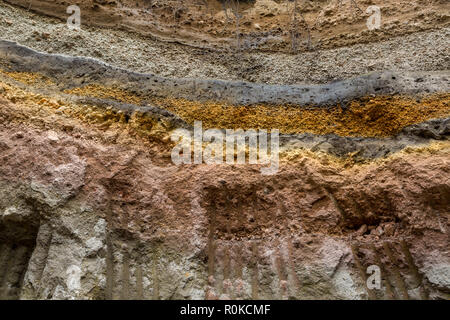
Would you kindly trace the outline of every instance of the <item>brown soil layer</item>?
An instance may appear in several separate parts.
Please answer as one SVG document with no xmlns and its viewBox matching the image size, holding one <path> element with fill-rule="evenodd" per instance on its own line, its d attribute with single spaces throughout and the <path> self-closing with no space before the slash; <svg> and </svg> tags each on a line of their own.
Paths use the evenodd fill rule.
<svg viewBox="0 0 450 320">
<path fill-rule="evenodd" d="M 262 178 L 257 170 L 258 166 L 218 165 L 212 170 L 210 165 L 174 166 L 167 155 L 167 146 L 163 140 L 152 140 L 152 122 L 147 128 L 140 118 L 131 119 L 127 122 L 114 117 L 111 113 L 90 109 L 84 115 L 74 113 L 69 106 L 58 112 L 53 103 L 40 97 L 28 98 L 17 96 L 11 100 L 10 89 L 3 84 L 1 91 L 9 100 L 2 100 L 1 114 L 3 135 L 9 142 L 3 143 L 2 174 L 3 179 L 13 179 L 28 180 L 27 176 L 39 171 L 25 169 L 27 163 L 35 165 L 39 162 L 27 160 L 18 155 L 11 157 L 15 150 L 30 150 L 33 135 L 45 136 L 49 129 L 56 133 L 49 134 L 49 140 L 56 136 L 52 145 L 39 147 L 52 149 L 51 155 L 59 149 L 58 145 L 71 137 L 80 143 L 84 138 L 122 151 L 123 155 L 135 154 L 131 163 L 118 166 L 126 166 L 116 172 L 122 181 L 114 187 L 113 196 L 121 195 L 123 201 L 130 201 L 130 205 L 141 205 L 132 189 L 142 184 L 136 181 L 125 181 L 128 170 L 138 170 L 138 166 L 147 167 L 146 162 L 159 163 L 171 177 L 168 181 L 165 191 L 177 205 L 187 205 L 189 201 L 181 199 L 180 186 L 186 184 L 182 189 L 189 190 L 188 185 L 202 179 L 211 183 L 202 182 L 199 186 L 206 191 L 206 206 L 213 205 L 220 207 L 235 204 L 241 206 L 245 202 L 238 199 L 229 202 L 228 196 L 247 198 L 252 195 L 261 206 L 252 201 L 244 211 L 252 209 L 255 219 L 259 220 L 257 229 L 240 227 L 231 227 L 231 235 L 242 237 L 259 237 L 265 228 L 270 228 L 278 214 L 276 206 L 269 210 L 276 202 L 283 203 L 288 212 L 296 212 L 295 207 L 289 208 L 289 204 L 311 209 L 311 225 L 305 218 L 307 232 L 321 232 L 343 235 L 364 224 L 371 224 L 398 219 L 414 219 L 415 209 L 402 210 L 414 203 L 423 225 L 427 223 L 423 213 L 431 210 L 444 211 L 448 204 L 449 194 L 448 183 L 440 178 L 448 176 L 448 141 L 434 147 L 407 150 L 389 158 L 364 165 L 358 165 L 347 168 L 329 158 L 312 158 L 306 154 L 292 161 L 283 163 L 282 168 L 275 178 Z M 411 190 L 411 200 L 395 203 L 394 189 L 410 182 L 411 175 L 428 172 L 424 168 L 433 168 L 433 178 L 429 177 L 430 189 L 420 187 L 420 200 L 416 198 L 418 191 Z M 384 199 L 372 208 L 373 194 L 369 201 L 361 199 L 362 193 L 378 193 Z M 323 210 L 325 203 L 330 219 L 313 220 L 316 210 Z M 272 194 L 281 185 L 291 185 L 296 194 L 283 195 L 277 191 Z M 217 219 L 219 234 L 231 226 Z M 94 165 L 88 175 L 98 176 L 95 170 L 104 170 Z M 9 162 L 20 160 L 25 166 L 17 166 Z M 298 219 L 284 217 L 287 223 L 294 223 Z M 49 152 L 34 150 L 26 157 L 34 157 L 34 153 Z M 282 228 L 286 224 L 278 220 L 275 226 Z M 137 229 L 132 232 L 144 232 L 142 236 L 155 236 Z M 121 211 L 127 215 L 135 211 L 131 209 Z M 114 153 L 108 153 L 107 158 L 114 159 Z M 261 190 L 268 187 L 268 196 Z M 337 204 L 330 200 L 334 197 L 338 200 Z M 16 142 L 15 146 L 10 144 L 9 139 Z M 102 163 L 101 158 L 96 158 L 95 162 Z M 317 193 L 317 199 L 308 192 Z M 167 219 L 159 222 L 168 225 Z M 441 186 L 435 189 L 433 182 Z M 54 161 L 64 160 L 57 156 Z M 387 193 L 391 187 L 394 193 Z M 223 191 L 227 194 L 218 197 Z M 302 188 L 308 195 L 301 193 Z M 117 219 L 126 219 L 118 215 Z M 143 224 L 135 224 L 141 228 Z M 123 225 L 127 230 L 130 226 Z M 331 195 L 331 199 L 324 200 Z"/>
<path fill-rule="evenodd" d="M 396 0 L 300 1 L 294 25 L 288 12 L 294 1 L 254 0 L 241 3 L 240 42 L 236 42 L 235 15 L 218 1 L 79 0 L 84 30 L 67 32 L 65 23 L 69 1 L 7 1 L 31 10 L 22 10 L 3 3 L 0 10 L 8 15 L 0 19 L 0 28 L 13 39 L 44 51 L 56 50 L 73 56 L 50 55 L 2 40 L 0 68 L 0 299 L 372 299 L 450 299 L 449 209 L 450 205 L 450 100 L 445 39 L 449 27 L 448 0 Z M 280 168 L 274 175 L 262 175 L 262 164 L 175 164 L 170 157 L 175 143 L 169 137 L 175 128 L 191 129 L 195 121 L 202 121 L 203 129 L 280 129 Z M 319 85 L 282 86 L 198 79 L 209 75 L 274 83 L 298 83 L 302 77 L 314 83 L 357 76 L 351 79 Z M 365 7 L 379 5 L 382 11 L 382 29 L 367 31 Z M 368 266 L 379 266 L 382 284 L 378 290 L 367 287 Z M 187 67 L 171 74 L 175 79 L 150 74 L 149 67 L 159 73 L 161 60 L 172 68 Z M 122 69 L 80 56 L 85 54 L 121 63 Z M 137 61 L 152 54 L 165 56 L 148 62 Z M 363 74 L 373 69 L 372 59 L 384 73 Z M 143 73 L 130 72 L 129 66 L 139 65 Z M 58 19 L 39 17 L 31 12 L 49 15 Z M 179 79 L 189 73 L 195 79 Z M 315 61 L 324 53 L 328 59 Z M 315 101 L 313 106 L 299 101 Z M 300 64 L 305 72 L 292 66 Z"/>
<path fill-rule="evenodd" d="M 192 165 L 176 166 L 171 163 L 166 142 L 152 138 L 151 127 L 134 126 L 140 121 L 111 119 L 108 112 L 87 108 L 82 116 L 74 114 L 70 104 L 58 111 L 54 103 L 40 96 L 11 94 L 11 88 L 3 84 L 3 95 L 9 99 L 0 101 L 0 184 L 15 188 L 8 195 L 25 202 L 42 221 L 50 221 L 54 236 L 71 238 L 81 230 L 91 230 L 99 217 L 106 219 L 110 236 L 106 239 L 110 267 L 116 275 L 127 271 L 130 265 L 142 267 L 146 275 L 160 279 L 145 296 L 188 298 L 194 293 L 182 293 L 177 288 L 194 274 L 193 285 L 208 299 L 227 298 L 230 293 L 236 298 L 333 298 L 354 296 L 337 290 L 342 286 L 354 286 L 362 280 L 357 270 L 374 263 L 372 245 L 379 251 L 393 281 L 394 298 L 410 297 L 415 299 L 445 297 L 445 283 L 435 279 L 433 269 L 429 269 L 430 253 L 439 254 L 435 263 L 446 263 L 448 242 L 449 170 L 449 143 L 402 151 L 391 157 L 366 164 L 346 166 L 331 159 L 306 153 L 281 164 L 280 171 L 273 177 L 262 177 L 256 165 Z M 120 282 L 106 270 L 106 276 L 113 289 L 100 284 L 91 276 L 82 279 L 83 297 L 97 299 L 122 297 L 135 287 L 127 282 L 130 275 L 122 276 Z M 407 262 L 395 262 L 404 255 L 399 242 L 405 240 L 414 258 L 414 264 L 427 278 L 423 282 L 410 271 Z M 231 274 L 236 281 L 251 284 L 254 293 L 240 292 L 238 286 L 227 293 L 225 282 Z M 59 270 L 49 254 L 43 279 L 51 279 Z M 259 272 L 261 279 L 252 280 L 238 270 L 246 266 Z M 30 289 L 28 281 L 24 295 L 30 298 L 43 297 L 43 289 Z M 351 274 L 344 284 L 334 277 L 333 267 Z M 181 263 L 186 271 L 180 274 L 165 266 L 170 263 Z M 51 242 L 50 248 L 62 255 L 66 248 Z M 14 237 L 23 237 L 15 226 L 6 220 L 8 230 L 16 230 Z M 368 292 L 372 299 L 386 297 L 382 292 Z M 354 298 L 365 298 L 367 293 L 356 291 Z M 388 255 L 383 250 L 386 242 L 393 252 Z M 403 288 L 417 288 L 418 282 L 423 294 Z M 354 255 L 342 249 L 354 245 Z M 159 264 L 142 264 L 148 257 Z M 398 268 L 403 278 L 392 278 Z M 192 257 L 189 263 L 179 261 L 184 257 Z M 79 217 L 80 221 L 72 225 L 67 222 Z M 90 257 L 83 263 L 98 263 Z M 53 298 L 64 298 L 54 291 Z M 78 254 L 80 249 L 74 249 L 72 254 Z"/>
<path fill-rule="evenodd" d="M 100 1 L 84 0 L 77 3 L 81 8 L 82 23 L 96 26 L 129 30 L 134 32 L 197 46 L 237 47 L 236 30 L 239 30 L 239 48 L 247 50 L 253 49 L 291 52 L 293 47 L 292 40 L 294 34 L 296 50 L 324 49 L 382 40 L 399 35 L 448 26 L 449 22 L 449 5 L 446 1 L 436 0 L 424 2 L 419 0 L 407 1 L 403 0 L 357 1 L 324 0 L 318 1 L 299 1 L 295 21 L 293 15 L 294 3 L 290 1 L 273 1 L 269 0 L 241 1 L 238 11 L 226 1 L 209 0 L 201 2 L 192 0 L 186 1 L 115 1 Z M 73 4 L 69 1 L 58 1 L 38 0 L 31 3 L 27 0 L 9 0 L 9 2 L 42 14 L 67 19 L 66 7 Z M 379 5 L 382 15 L 382 26 L 380 30 L 369 31 L 365 23 L 371 14 L 364 11 L 371 5 Z M 236 15 L 239 11 L 239 29 L 236 28 Z"/>
</svg>

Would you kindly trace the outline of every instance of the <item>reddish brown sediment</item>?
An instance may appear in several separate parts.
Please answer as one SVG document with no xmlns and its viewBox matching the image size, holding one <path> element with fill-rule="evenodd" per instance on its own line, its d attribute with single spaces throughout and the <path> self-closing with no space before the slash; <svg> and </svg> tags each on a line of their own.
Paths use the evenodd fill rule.
<svg viewBox="0 0 450 320">
<path fill-rule="evenodd" d="M 450 195 L 448 180 L 449 162 L 449 143 L 444 141 L 436 148 L 411 149 L 388 158 L 346 168 L 328 157 L 306 152 L 289 162 L 282 161 L 279 172 L 274 177 L 262 177 L 258 166 L 200 165 L 178 167 L 172 164 L 163 142 L 148 140 L 147 136 L 136 135 L 128 123 L 115 122 L 106 128 L 64 112 L 54 112 L 57 108 L 18 98 L 14 104 L 3 99 L 0 116 L 3 120 L 0 137 L 2 154 L 0 169 L 3 184 L 40 186 L 27 196 L 37 206 L 43 206 L 45 219 L 52 219 L 53 213 L 74 206 L 88 207 L 101 217 L 106 218 L 108 212 L 112 212 L 108 226 L 114 237 L 144 244 L 162 243 L 166 253 L 175 250 L 184 256 L 197 251 L 198 258 L 210 256 L 208 247 L 240 243 L 245 245 L 243 255 L 249 264 L 256 268 L 252 242 L 257 240 L 263 251 L 259 253 L 257 270 L 264 279 L 270 266 L 265 253 L 272 248 L 283 247 L 288 238 L 293 242 L 292 254 L 294 267 L 314 262 L 313 248 L 320 249 L 328 238 L 345 243 L 351 238 L 361 242 L 376 243 L 384 239 L 407 239 L 412 246 L 413 256 L 420 269 L 426 267 L 426 251 L 429 246 L 438 251 L 446 248 L 448 219 L 445 213 Z M 301 281 L 307 281 L 301 276 L 299 290 L 285 289 L 296 286 L 291 274 L 290 278 L 280 276 L 279 293 L 271 297 L 280 298 L 293 294 L 297 297 L 308 297 L 310 292 Z M 265 285 L 254 282 L 253 296 L 268 297 Z M 210 269 L 211 276 L 216 276 L 224 267 L 221 259 L 216 262 L 221 267 Z M 135 290 L 122 283 L 114 293 L 119 298 L 122 289 Z M 127 259 L 126 268 L 121 271 L 122 282 L 129 277 Z M 363 224 L 369 226 L 369 231 L 363 235 L 357 232 Z M 406 263 L 404 273 L 412 277 Z M 60 180 L 58 171 L 67 168 Z M 216 297 L 220 297 L 220 292 L 210 291 Z M 287 269 L 288 265 L 283 259 L 282 267 Z M 208 234 L 212 235 L 213 242 L 208 241 Z M 428 282 L 426 290 L 433 290 Z M 21 192 L 30 193 L 20 187 Z"/>
<path fill-rule="evenodd" d="M 0 39 L 0 299 L 424 299 L 450 299 L 449 211 L 450 203 L 450 109 L 447 71 L 442 69 L 448 56 L 420 51 L 410 67 L 398 50 L 393 54 L 392 71 L 370 73 L 339 68 L 339 81 L 319 84 L 289 85 L 283 78 L 280 85 L 197 79 L 177 79 L 146 73 L 136 73 L 83 57 L 85 30 L 68 35 L 57 25 L 55 34 L 45 33 L 51 21 L 2 3 L 0 11 L 10 13 L 14 21 L 0 20 L 0 29 L 33 15 L 33 28 L 39 31 L 24 42 L 34 44 L 61 36 L 61 46 L 67 46 L 67 37 L 80 40 L 75 57 L 40 52 Z M 222 10 L 218 1 L 206 1 L 207 9 L 185 0 L 180 8 L 170 1 L 153 1 L 152 12 L 146 11 L 142 1 L 126 1 L 80 2 L 86 24 L 100 48 L 109 47 L 104 59 L 120 51 L 102 35 L 94 35 L 99 25 L 126 38 L 137 37 L 126 58 L 129 64 L 139 63 L 136 52 L 157 49 L 138 37 L 152 33 L 169 60 L 174 52 L 191 52 L 180 59 L 189 67 L 196 66 L 188 57 L 197 57 L 201 64 L 209 58 L 216 64 L 239 65 L 239 78 L 270 77 L 286 60 L 303 57 L 313 73 L 326 68 L 327 63 L 316 63 L 326 47 L 337 60 L 359 55 L 348 45 L 375 42 L 393 35 L 406 38 L 407 33 L 439 28 L 424 46 L 434 41 L 439 48 L 448 23 L 447 5 L 435 0 L 424 8 L 416 1 L 380 1 L 385 21 L 384 30 L 364 32 L 366 16 L 347 1 L 338 12 L 333 1 L 308 2 L 303 12 L 307 20 L 319 17 L 311 32 L 313 52 L 290 57 L 283 53 L 292 49 L 288 32 L 280 26 L 288 15 L 278 11 L 286 1 L 261 1 L 244 4 L 242 22 L 243 44 L 264 34 L 269 37 L 250 51 L 281 59 L 273 70 L 257 75 L 263 68 L 243 52 L 222 56 L 217 46 L 233 47 L 233 25 L 220 23 Z M 177 142 L 170 138 L 176 128 L 193 135 L 196 120 L 206 129 L 263 129 L 281 132 L 277 168 L 270 176 L 261 171 L 269 164 L 175 164 L 171 156 Z M 34 1 L 30 10 L 65 19 L 66 2 Z M 380 288 L 370 286 L 369 266 L 381 271 Z M 408 72 L 426 55 L 422 71 Z M 348 63 L 372 64 L 369 55 Z M 157 16 L 158 28 L 144 19 Z M 162 37 L 187 44 L 158 42 Z M 298 52 L 308 48 L 304 41 L 299 43 Z M 237 58 L 235 62 L 224 62 L 230 55 Z M 295 70 L 283 71 L 296 79 Z M 24 6 L 26 1 L 7 1 Z M 120 33 L 119 28 L 129 29 L 131 33 Z M 177 68 L 179 61 L 170 63 L 170 67 Z M 216 47 L 201 51 L 199 46 Z"/>
</svg>

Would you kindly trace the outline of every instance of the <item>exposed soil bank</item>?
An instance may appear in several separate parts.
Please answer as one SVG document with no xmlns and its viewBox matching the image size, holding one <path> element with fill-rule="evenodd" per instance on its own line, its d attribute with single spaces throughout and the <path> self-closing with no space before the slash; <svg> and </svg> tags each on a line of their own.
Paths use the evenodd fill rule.
<svg viewBox="0 0 450 320">
<path fill-rule="evenodd" d="M 143 73 L 149 73 L 172 78 L 193 78 L 202 79 L 209 78 L 227 80 L 242 80 L 254 82 L 277 84 L 299 84 L 322 83 L 356 77 L 372 72 L 391 70 L 400 72 L 449 70 L 450 66 L 449 55 L 449 29 L 445 28 L 387 37 L 381 42 L 357 43 L 350 46 L 305 52 L 294 54 L 244 51 L 236 55 L 235 51 L 202 49 L 171 42 L 163 42 L 134 33 L 117 30 L 93 28 L 83 25 L 81 31 L 77 32 L 70 30 L 64 21 L 46 18 L 21 9 L 16 8 L 0 2 L 0 30 L 3 39 L 15 41 L 39 51 L 97 58 L 118 67 Z M 401 8 L 409 10 L 409 5 Z"/>
<path fill-rule="evenodd" d="M 446 1 L 438 0 L 424 2 L 417 0 L 341 1 L 337 0 L 305 1 L 297 3 L 297 9 L 292 1 L 276 1 L 268 0 L 242 1 L 237 7 L 226 1 L 209 0 L 200 2 L 194 0 L 176 1 L 137 1 L 133 0 L 119 1 L 100 1 L 85 0 L 76 2 L 81 10 L 82 24 L 86 25 L 111 29 L 123 29 L 162 40 L 181 42 L 192 46 L 211 47 L 229 47 L 242 50 L 291 51 L 333 48 L 361 43 L 376 42 L 389 38 L 426 30 L 448 27 L 450 23 L 450 6 Z M 31 3 L 27 0 L 7 0 L 6 2 L 21 6 L 31 11 L 66 20 L 69 15 L 66 11 L 69 6 L 74 4 L 69 1 L 36 0 Z M 375 11 L 366 12 L 367 8 L 374 5 L 379 8 L 382 19 L 381 29 L 369 30 L 366 22 Z"/>
<path fill-rule="evenodd" d="M 231 53 L 219 48 L 233 36 L 226 24 L 221 34 L 208 29 L 219 15 L 218 2 L 208 1 L 210 16 L 187 0 L 181 11 L 172 11 L 174 1 L 152 1 L 152 12 L 146 12 L 142 1 L 81 1 L 78 3 L 104 27 L 110 13 L 114 18 L 107 29 L 83 25 L 82 31 L 72 32 L 59 20 L 44 17 L 1 3 L 0 31 L 4 38 L 20 42 L 0 41 L 0 299 L 425 299 L 450 299 L 450 261 L 449 242 L 450 172 L 449 63 L 445 8 L 449 4 L 430 0 L 427 6 L 403 6 L 404 0 L 382 2 L 383 13 L 397 13 L 386 17 L 386 29 L 367 33 L 359 30 L 365 19 L 336 14 L 332 1 L 309 1 L 304 13 L 306 20 L 321 12 L 312 38 L 335 48 L 292 55 L 283 52 L 290 43 L 270 25 L 280 22 L 284 1 L 256 1 L 244 6 L 243 33 L 250 31 L 246 19 L 258 24 L 262 32 L 274 33 L 277 42 L 264 42 L 247 53 Z M 175 143 L 169 135 L 177 128 L 189 129 L 201 119 L 204 129 L 280 129 L 279 170 L 263 176 L 261 164 L 175 164 L 171 158 Z M 62 18 L 65 2 L 34 1 L 44 13 Z M 367 267 L 375 265 L 381 269 L 381 285 L 378 290 L 367 287 Z M 150 28 L 151 40 L 139 30 L 149 25 L 144 20 L 152 14 L 167 20 L 158 30 Z M 178 19 L 183 35 L 171 31 L 171 24 Z M 207 41 L 210 50 L 198 49 L 198 39 Z M 345 2 L 346 13 L 352 13 L 351 1 Z M 342 21 L 348 21 L 350 28 L 338 29 Z M 185 44 L 156 40 L 166 37 Z M 120 31 L 116 23 L 135 32 Z M 393 34 L 398 38 L 374 42 Z M 398 24 L 407 17 L 414 24 Z M 192 23 L 204 14 L 203 24 Z M 244 79 L 258 83 L 229 81 Z M 350 35 L 338 37 L 345 30 Z"/>
<path fill-rule="evenodd" d="M 449 257 L 448 253 L 449 143 L 400 153 L 383 161 L 347 167 L 322 155 L 302 154 L 288 163 L 283 162 L 278 173 L 271 177 L 262 177 L 257 167 L 218 165 L 174 166 L 168 157 L 165 145 L 147 139 L 125 124 L 116 124 L 106 129 L 40 106 L 40 111 L 28 107 L 19 100 L 15 104 L 2 100 L 0 137 L 2 190 L 0 199 L 2 227 L 15 231 L 9 241 L 21 243 L 24 234 L 18 231 L 13 221 L 20 221 L 31 230 L 40 225 L 35 249 L 19 291 L 22 298 L 118 298 L 126 296 L 150 298 L 193 298 L 197 299 L 221 297 L 252 298 L 332 298 L 365 299 L 369 293 L 372 298 L 448 298 Z M 357 262 L 364 267 L 376 263 L 374 252 L 381 256 L 393 294 L 385 289 L 367 293 Z M 17 281 L 5 281 L 9 289 L 17 286 Z M 407 251 L 402 251 L 401 239 L 407 242 Z M 81 280 L 79 287 L 73 285 L 72 278 Z M 413 258 L 413 265 L 408 263 L 408 250 Z M 417 266 L 420 278 L 412 271 Z M 355 245 L 355 256 L 350 245 Z M 5 296 L 14 296 L 12 290 Z"/>
</svg>

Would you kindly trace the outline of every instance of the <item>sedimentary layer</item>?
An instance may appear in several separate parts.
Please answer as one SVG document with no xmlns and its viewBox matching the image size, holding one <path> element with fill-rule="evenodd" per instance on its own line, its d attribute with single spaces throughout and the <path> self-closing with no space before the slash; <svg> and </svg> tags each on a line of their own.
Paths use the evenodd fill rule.
<svg viewBox="0 0 450 320">
<path fill-rule="evenodd" d="M 231 1 L 208 0 L 200 2 L 192 0 L 184 1 L 100 1 L 85 0 L 77 2 L 85 25 L 107 28 L 109 30 L 120 29 L 165 41 L 182 43 L 187 45 L 208 48 L 238 47 L 243 50 L 280 51 L 288 52 L 341 47 L 359 43 L 373 42 L 410 33 L 441 28 L 449 26 L 449 5 L 446 1 L 438 0 L 428 1 L 425 6 L 421 1 L 389 0 L 380 0 L 375 3 L 368 1 L 331 1 L 327 0 L 302 2 L 262 0 L 252 1 L 241 1 L 237 5 Z M 66 9 L 74 3 L 67 1 L 34 0 L 32 4 L 27 0 L 8 0 L 5 2 L 42 14 L 60 19 L 65 21 L 69 15 Z M 374 11 L 367 8 L 375 5 L 382 14 L 383 30 L 368 30 L 366 26 Z"/>
<path fill-rule="evenodd" d="M 1 3 L 0 10 L 10 13 L 14 23 L 29 25 L 38 33 L 33 39 L 5 32 L 7 40 L 0 40 L 0 299 L 425 299 L 450 299 L 449 215 L 450 195 L 450 119 L 448 55 L 440 40 L 447 34 L 445 15 L 438 12 L 439 1 L 421 10 L 399 9 L 398 1 L 384 4 L 412 17 L 429 12 L 431 19 L 416 26 L 392 27 L 396 40 L 356 33 L 348 42 L 326 37 L 326 17 L 318 34 L 330 47 L 345 47 L 303 54 L 307 66 L 314 63 L 312 56 L 327 55 L 333 60 L 347 50 L 357 54 L 362 41 L 375 41 L 364 48 L 393 47 L 392 65 L 375 68 L 336 69 L 336 82 L 311 68 L 312 80 L 302 83 L 289 67 L 302 55 L 285 56 L 277 62 L 290 81 L 273 71 L 244 71 L 245 77 L 237 77 L 231 72 L 196 70 L 190 79 L 183 69 L 171 77 L 147 67 L 131 68 L 133 61 L 118 48 L 107 49 L 94 34 L 117 32 L 118 39 L 131 39 L 142 32 L 126 33 L 111 26 L 106 32 L 93 26 L 83 26 L 79 48 L 88 47 L 83 39 L 91 31 L 92 44 L 97 43 L 101 54 L 94 59 L 63 49 L 52 55 L 44 38 L 56 37 L 57 31 L 42 37 L 44 27 L 65 28 L 51 20 Z M 280 131 L 279 169 L 271 176 L 260 173 L 265 164 L 175 164 L 171 158 L 175 144 L 170 134 L 182 128 L 193 134 L 195 123 L 201 121 L 203 130 L 212 129 L 225 133 L 227 129 L 266 130 L 272 135 Z M 166 29 L 157 34 L 151 45 L 140 37 L 134 42 L 137 53 L 143 48 L 181 53 L 199 60 L 196 41 L 206 30 L 196 26 L 181 44 L 160 43 L 161 38 L 175 35 Z M 114 0 L 88 9 L 88 1 L 81 1 L 82 9 L 101 15 L 124 12 L 143 3 L 123 2 L 123 7 L 113 7 Z M 401 41 L 425 46 L 432 59 L 423 52 L 411 55 L 411 68 L 402 66 Z M 38 1 L 40 5 L 32 10 L 61 18 L 64 2 Z M 376 265 L 381 271 L 381 287 L 368 287 L 367 267 Z M 215 61 L 218 41 L 209 40 L 211 49 L 202 49 L 206 61 Z M 262 53 L 238 54 L 252 66 Z M 264 30 L 270 30 L 271 16 L 259 22 Z M 283 56 L 278 52 L 266 54 L 266 62 Z M 195 68 L 197 62 L 173 62 L 172 68 L 184 64 Z M 160 15 L 171 4 L 154 4 Z M 250 15 L 263 2 L 256 5 L 244 7 Z M 133 18 L 116 20 L 130 27 Z M 260 82 L 229 81 L 247 77 Z M 310 6 L 310 15 L 320 10 L 315 4 Z M 62 44 L 70 35 L 61 29 Z M 320 70 L 330 63 L 317 61 Z M 371 58 L 366 55 L 361 58 L 364 66 Z M 435 45 L 419 42 L 423 37 Z M 7 1 L 24 6 L 25 1 Z M 356 19 L 352 27 L 364 22 Z M 34 24 L 23 17 L 33 17 Z"/>
<path fill-rule="evenodd" d="M 407 71 L 437 71 L 449 69 L 449 28 L 444 26 L 434 29 L 421 29 L 411 32 L 404 30 L 414 25 L 410 23 L 398 23 L 392 28 L 400 31 L 385 37 L 385 40 L 371 42 L 363 39 L 355 40 L 353 44 L 322 49 L 318 46 L 314 50 L 289 53 L 243 49 L 239 51 L 222 47 L 208 49 L 182 44 L 176 41 L 162 41 L 133 32 L 110 27 L 104 29 L 91 26 L 85 23 L 90 14 L 81 12 L 81 30 L 77 31 L 69 29 L 66 22 L 69 14 L 62 19 L 55 19 L 41 16 L 33 13 L 33 7 L 28 11 L 0 2 L 0 30 L 3 39 L 17 42 L 39 51 L 96 58 L 118 67 L 143 73 L 150 73 L 172 78 L 207 78 L 277 84 L 297 84 L 324 83 L 356 77 L 372 72 L 382 72 L 386 70 Z M 365 32 L 369 38 L 386 33 L 387 29 L 368 31 L 366 25 L 353 26 L 353 12 L 347 12 L 341 17 L 349 21 L 343 20 L 338 24 L 345 29 L 338 32 L 341 40 L 350 32 Z M 437 27 L 439 18 L 430 17 L 428 23 Z M 410 5 L 401 7 L 409 11 Z M 331 6 L 338 4 L 328 1 Z M 397 5 L 390 0 L 389 5 Z M 398 19 L 395 15 L 391 15 L 393 19 Z M 51 2 L 57 6 L 62 4 Z M 160 3 L 164 7 L 165 1 Z M 40 6 L 33 6 L 38 10 Z M 417 8 L 412 11 L 417 13 Z"/>
<path fill-rule="evenodd" d="M 262 177 L 258 165 L 193 165 L 175 166 L 170 159 L 170 148 L 142 135 L 132 125 L 133 121 L 103 126 L 40 106 L 38 111 L 25 106 L 19 98 L 14 102 L 2 100 L 1 158 L 2 258 L 4 262 L 2 298 L 83 299 L 125 298 L 168 299 L 238 298 L 311 299 L 448 298 L 448 217 L 447 213 L 449 194 L 448 172 L 449 142 L 436 143 L 420 148 L 409 148 L 390 157 L 363 164 L 344 161 L 319 153 L 301 151 L 281 163 L 279 172 L 274 176 Z M 365 267 L 374 264 L 380 265 L 378 258 L 383 261 L 385 283 L 390 283 L 391 290 L 365 290 Z"/>
</svg>

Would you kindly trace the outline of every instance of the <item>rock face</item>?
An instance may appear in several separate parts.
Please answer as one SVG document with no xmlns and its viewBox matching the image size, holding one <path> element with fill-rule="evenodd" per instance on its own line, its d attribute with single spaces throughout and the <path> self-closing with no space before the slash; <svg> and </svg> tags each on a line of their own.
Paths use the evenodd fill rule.
<svg viewBox="0 0 450 320">
<path fill-rule="evenodd" d="M 449 209 L 450 205 L 449 71 L 386 71 L 349 78 L 345 74 L 340 82 L 309 85 L 275 85 L 220 80 L 176 79 L 131 71 L 88 58 L 44 53 L 3 39 L 0 43 L 0 299 L 450 299 Z M 279 169 L 272 175 L 261 175 L 262 164 L 201 163 L 176 165 L 171 158 L 175 144 L 170 137 L 177 128 L 195 135 L 194 121 L 203 121 L 204 129 L 249 129 L 280 130 Z M 267 17 L 258 22 L 262 29 L 274 10 L 282 10 L 283 2 L 257 1 L 254 6 L 245 7 L 249 14 Z M 39 0 L 43 4 L 40 10 L 58 16 L 57 4 Z M 97 1 L 100 11 L 115 7 L 115 1 Z M 155 9 L 164 7 L 156 0 Z"/>
<path fill-rule="evenodd" d="M 302 3 L 286 0 L 276 1 L 270 0 L 240 1 L 237 6 L 234 1 L 210 0 L 201 1 L 189 0 L 179 1 L 175 0 L 163 1 L 132 0 L 112 1 L 81 0 L 77 2 L 81 12 L 84 24 L 100 27 L 120 28 L 140 34 L 202 47 L 226 47 L 247 50 L 268 50 L 285 52 L 310 50 L 314 48 L 326 49 L 383 40 L 390 37 L 448 26 L 450 5 L 445 1 L 436 0 L 428 2 L 426 6 L 419 0 L 396 0 L 362 1 L 338 0 L 302 1 Z M 31 6 L 28 0 L 6 0 L 6 2 L 43 14 L 65 20 L 71 15 L 67 13 L 67 8 L 74 3 L 67 1 L 35 0 Z M 383 33 L 376 29 L 372 32 L 367 27 L 379 9 L 383 26 Z"/>
<path fill-rule="evenodd" d="M 76 299 L 127 298 L 197 299 L 226 297 L 245 298 L 334 298 L 359 299 L 367 297 L 358 265 L 368 266 L 381 259 L 388 270 L 383 279 L 391 282 L 393 297 L 421 298 L 419 289 L 432 296 L 444 298 L 448 289 L 448 240 L 446 211 L 450 190 L 446 177 L 448 172 L 448 152 L 404 155 L 381 164 L 343 170 L 305 157 L 300 163 L 283 165 L 275 177 L 262 179 L 259 171 L 248 168 L 200 165 L 194 168 L 178 168 L 149 153 L 145 143 L 133 145 L 97 141 L 104 133 L 76 125 L 74 135 L 61 132 L 57 142 L 50 142 L 47 130 L 22 127 L 2 129 L 1 141 L 10 147 L 2 155 L 2 229 L 10 234 L 2 243 L 2 259 L 8 266 L 3 268 L 4 297 L 18 297 L 28 299 Z M 382 244 L 391 246 L 395 253 L 388 254 Z M 373 294 L 379 298 L 388 297 L 382 290 Z M 23 138 L 15 138 L 15 132 L 20 128 Z M 415 267 L 419 270 L 420 278 L 416 278 Z M 358 232 L 363 224 L 370 227 Z M 54 186 L 63 186 L 57 193 Z M 414 262 L 407 261 L 410 253 Z M 406 241 L 406 252 L 401 241 Z M 24 280 L 15 279 L 20 274 Z"/>
</svg>

